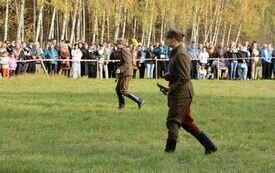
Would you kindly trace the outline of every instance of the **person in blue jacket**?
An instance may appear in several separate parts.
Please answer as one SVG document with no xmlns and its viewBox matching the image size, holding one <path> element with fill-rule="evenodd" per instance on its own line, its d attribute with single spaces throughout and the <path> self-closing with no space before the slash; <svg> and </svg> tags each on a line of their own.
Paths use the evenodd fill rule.
<svg viewBox="0 0 275 173">
<path fill-rule="evenodd" d="M 265 43 L 263 47 L 260 51 L 260 55 L 262 60 L 262 73 L 263 79 L 271 79 L 271 67 L 272 55 L 272 51 L 269 47 L 267 43 Z"/>
<path fill-rule="evenodd" d="M 158 77 L 162 77 L 161 78 L 168 72 L 168 61 L 169 57 L 168 59 L 169 51 L 168 46 L 165 45 L 164 42 L 163 40 L 155 49 L 154 52 L 156 54 L 157 58 L 158 59 L 162 61 L 158 61 Z"/>
<path fill-rule="evenodd" d="M 44 52 L 44 56 L 48 61 L 48 73 L 51 74 L 57 74 L 58 62 L 59 57 L 58 52 L 55 48 L 55 47 L 56 46 L 52 45 Z"/>
</svg>

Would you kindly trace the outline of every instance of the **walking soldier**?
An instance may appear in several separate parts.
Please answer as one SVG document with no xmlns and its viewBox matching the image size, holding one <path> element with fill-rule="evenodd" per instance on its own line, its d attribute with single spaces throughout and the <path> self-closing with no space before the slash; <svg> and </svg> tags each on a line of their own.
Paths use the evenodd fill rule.
<svg viewBox="0 0 275 173">
<path fill-rule="evenodd" d="M 118 39 L 116 43 L 117 49 L 118 47 L 120 61 L 117 66 L 116 72 L 117 78 L 117 82 L 116 91 L 119 103 L 119 109 L 123 109 L 125 107 L 125 103 L 124 96 L 127 97 L 137 103 L 139 109 L 141 109 L 141 108 L 144 103 L 144 102 L 142 99 L 135 95 L 128 92 L 128 86 L 133 74 L 132 63 L 132 56 L 129 50 L 125 47 L 126 43 L 124 39 Z"/>
<path fill-rule="evenodd" d="M 169 153 L 174 152 L 175 150 L 178 137 L 178 129 L 181 127 L 192 135 L 202 144 L 205 149 L 205 154 L 209 154 L 217 151 L 217 149 L 213 142 L 200 130 L 194 122 L 191 116 L 191 111 L 190 107 L 192 102 L 193 92 L 193 88 L 192 84 L 190 80 L 190 60 L 187 56 L 184 49 L 183 44 L 184 34 L 176 29 L 170 29 L 166 35 L 167 43 L 172 49 L 169 60 L 169 71 L 164 77 L 169 83 L 169 87 L 164 94 L 168 95 L 168 102 L 169 110 L 166 124 L 168 129 L 168 136 L 165 151 Z"/>
</svg>

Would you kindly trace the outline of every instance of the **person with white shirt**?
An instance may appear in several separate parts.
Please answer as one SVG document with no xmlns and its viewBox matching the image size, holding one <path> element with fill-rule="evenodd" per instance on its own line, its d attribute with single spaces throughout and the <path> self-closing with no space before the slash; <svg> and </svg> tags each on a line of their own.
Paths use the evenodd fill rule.
<svg viewBox="0 0 275 173">
<path fill-rule="evenodd" d="M 8 79 L 9 77 L 9 57 L 7 53 L 5 52 L 4 52 L 2 57 L 0 59 L 0 65 L 2 65 L 2 75 L 3 79 Z"/>
<path fill-rule="evenodd" d="M 107 79 L 109 78 L 108 69 L 108 64 L 107 60 L 108 61 L 110 57 L 110 53 L 108 47 L 107 49 L 105 45 L 100 45 L 99 49 L 98 50 L 98 55 L 100 56 L 99 61 L 99 73 L 100 79 L 103 79 L 103 73 L 104 71 L 105 79 Z"/>
<path fill-rule="evenodd" d="M 207 48 L 205 47 L 203 47 L 202 51 L 199 55 L 199 59 L 200 65 L 206 65 L 208 63 L 209 55 L 207 51 Z"/>
<path fill-rule="evenodd" d="M 74 50 L 73 48 L 71 55 L 72 53 L 72 74 L 74 79 L 75 79 L 81 76 L 81 64 L 80 62 L 83 55 L 80 49 L 79 48 L 78 44 L 75 44 Z"/>
</svg>

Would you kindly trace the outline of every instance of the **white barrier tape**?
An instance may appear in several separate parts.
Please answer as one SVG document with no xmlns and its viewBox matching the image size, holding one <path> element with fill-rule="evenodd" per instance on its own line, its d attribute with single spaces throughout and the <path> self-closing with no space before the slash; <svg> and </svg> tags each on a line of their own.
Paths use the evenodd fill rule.
<svg viewBox="0 0 275 173">
<path fill-rule="evenodd" d="M 103 60 L 105 61 L 97 60 L 88 60 L 84 59 L 80 60 L 76 60 L 68 59 L 70 60 L 58 59 L 55 60 L 51 59 L 35 59 L 31 60 L 17 60 L 17 62 L 34 62 L 38 61 L 47 62 L 67 62 L 65 61 L 74 62 L 96 62 L 103 63 L 108 62 L 106 63 L 113 62 L 120 62 L 120 60 Z M 247 57 L 245 58 L 210 58 L 207 60 L 241 60 L 245 59 L 246 60 L 252 60 L 256 58 L 251 57 Z M 142 61 L 169 61 L 169 59 L 146 59 Z M 133 60 L 133 62 L 137 62 L 140 60 Z M 194 60 L 194 59 L 190 61 L 200 61 L 198 60 Z M 275 57 L 270 58 L 273 59 L 275 59 Z M 260 59 L 258 60 L 262 60 L 261 56 Z"/>
</svg>

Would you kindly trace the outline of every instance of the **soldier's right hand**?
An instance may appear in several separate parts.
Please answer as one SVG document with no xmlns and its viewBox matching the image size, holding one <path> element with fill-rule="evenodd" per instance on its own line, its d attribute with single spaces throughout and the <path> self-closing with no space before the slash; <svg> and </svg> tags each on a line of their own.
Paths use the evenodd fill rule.
<svg viewBox="0 0 275 173">
<path fill-rule="evenodd" d="M 121 73 L 120 69 L 118 69 L 115 71 L 116 74 L 120 74 Z"/>
</svg>

